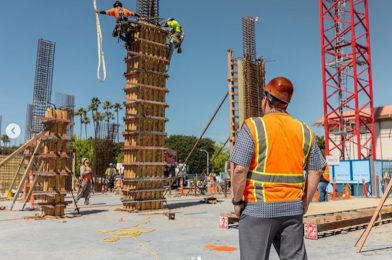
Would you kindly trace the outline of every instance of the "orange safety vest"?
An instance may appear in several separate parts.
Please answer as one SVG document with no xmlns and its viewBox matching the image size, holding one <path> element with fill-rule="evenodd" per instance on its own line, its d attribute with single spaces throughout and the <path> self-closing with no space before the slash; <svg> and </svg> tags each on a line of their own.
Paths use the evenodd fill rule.
<svg viewBox="0 0 392 260">
<path fill-rule="evenodd" d="M 126 16 L 133 16 L 136 14 L 132 12 L 125 8 L 119 8 L 121 9 L 116 8 L 112 8 L 110 9 L 105 11 L 106 13 L 106 15 L 113 16 L 117 18 L 121 16 L 121 15 Z"/>
<path fill-rule="evenodd" d="M 329 183 L 330 181 L 329 166 L 327 165 L 324 170 L 322 175 L 322 179 Z"/>
<path fill-rule="evenodd" d="M 298 201 L 302 200 L 304 183 L 304 169 L 314 138 L 313 131 L 305 124 L 285 113 L 269 113 L 262 117 L 246 119 L 245 124 L 249 127 L 254 143 L 254 154 L 248 172 L 246 185 L 243 196 L 245 201 L 254 203 L 260 201 L 267 203 Z"/>
</svg>

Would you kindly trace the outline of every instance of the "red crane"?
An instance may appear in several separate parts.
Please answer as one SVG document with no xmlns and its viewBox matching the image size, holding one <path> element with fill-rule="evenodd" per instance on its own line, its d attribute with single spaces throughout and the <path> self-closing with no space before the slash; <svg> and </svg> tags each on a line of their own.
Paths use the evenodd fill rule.
<svg viewBox="0 0 392 260">
<path fill-rule="evenodd" d="M 323 101 L 324 115 L 325 147 L 326 155 L 337 155 L 342 159 L 351 159 L 376 158 L 376 149 L 374 125 L 374 113 L 371 58 L 369 24 L 368 0 L 319 0 L 320 8 L 320 20 L 322 64 Z"/>
</svg>

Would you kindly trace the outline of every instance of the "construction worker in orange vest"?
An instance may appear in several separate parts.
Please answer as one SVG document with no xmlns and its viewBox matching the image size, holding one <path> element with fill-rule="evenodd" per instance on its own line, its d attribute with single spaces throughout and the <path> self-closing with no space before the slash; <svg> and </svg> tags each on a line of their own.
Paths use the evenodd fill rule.
<svg viewBox="0 0 392 260">
<path fill-rule="evenodd" d="M 106 10 L 103 11 L 95 10 L 96 13 L 115 17 L 117 22 L 112 34 L 113 37 L 118 37 L 122 40 L 128 43 L 130 43 L 131 39 L 130 38 L 131 34 L 130 33 L 133 28 L 129 22 L 128 24 L 128 18 L 126 17 L 139 17 L 139 15 L 125 8 L 123 8 L 123 4 L 119 1 L 115 1 L 113 5 L 113 8 Z"/>
<path fill-rule="evenodd" d="M 83 164 L 80 168 L 80 176 L 81 182 L 78 193 L 76 199 L 76 204 L 79 200 L 79 199 L 83 197 L 85 199 L 84 203 L 85 205 L 89 205 L 90 194 L 92 186 L 92 170 L 89 165 L 89 161 L 88 158 L 83 158 L 81 162 Z"/>
<path fill-rule="evenodd" d="M 293 94 L 293 86 L 290 80 L 284 77 L 278 77 L 271 80 L 264 88 L 264 96 L 261 102 L 264 116 L 246 119 L 236 139 L 236 143 L 230 158 L 234 170 L 232 175 L 233 201 L 235 214 L 239 217 L 239 236 L 241 260 L 251 260 L 268 259 L 272 243 L 281 259 L 307 259 L 304 238 L 303 215 L 305 214 L 317 188 L 322 170 L 325 165 L 325 161 L 315 139 L 314 133 L 309 126 L 289 115 L 286 110 Z M 307 171 L 306 178 L 303 172 Z"/>
<path fill-rule="evenodd" d="M 329 183 L 330 183 L 330 179 L 329 166 L 327 165 L 324 169 L 324 170 L 321 176 L 320 181 L 318 185 L 319 201 L 320 202 L 328 201 L 328 197 L 327 192 L 326 190 Z"/>
</svg>

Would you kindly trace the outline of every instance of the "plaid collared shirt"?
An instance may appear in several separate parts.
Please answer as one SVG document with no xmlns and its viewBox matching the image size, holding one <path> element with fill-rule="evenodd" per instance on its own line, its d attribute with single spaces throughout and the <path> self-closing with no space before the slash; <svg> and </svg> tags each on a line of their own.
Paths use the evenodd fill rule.
<svg viewBox="0 0 392 260">
<path fill-rule="evenodd" d="M 264 218 L 268 218 L 299 215 L 303 214 L 303 208 L 302 201 L 274 203 L 265 203 L 261 201 L 260 202 L 247 204 L 243 213 L 251 216 Z M 235 145 L 230 158 L 230 161 L 245 167 L 249 167 L 254 153 L 254 149 L 253 140 L 248 126 L 244 124 L 237 136 Z M 314 142 L 307 158 L 306 167 L 306 171 L 317 171 L 323 169 L 326 163 L 316 142 Z M 269 113 L 281 113 L 286 111 L 274 110 Z"/>
</svg>

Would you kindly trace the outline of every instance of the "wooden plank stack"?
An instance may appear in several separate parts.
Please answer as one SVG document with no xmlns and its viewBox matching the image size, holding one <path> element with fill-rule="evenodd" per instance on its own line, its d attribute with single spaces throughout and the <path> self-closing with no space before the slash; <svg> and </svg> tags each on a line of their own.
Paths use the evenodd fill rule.
<svg viewBox="0 0 392 260">
<path fill-rule="evenodd" d="M 128 47 L 128 53 L 126 59 L 127 66 L 125 91 L 126 95 L 125 105 L 126 109 L 125 122 L 124 163 L 123 198 L 123 209 L 129 211 L 151 210 L 162 209 L 164 200 L 164 190 L 163 186 L 164 178 L 164 164 L 165 124 L 167 120 L 165 116 L 167 90 L 166 85 L 167 75 L 166 71 L 168 51 L 168 47 L 166 43 L 167 33 L 164 29 L 148 23 L 140 22 L 136 30 L 133 34 L 134 40 L 133 44 Z"/>
<path fill-rule="evenodd" d="M 66 190 L 65 188 L 66 178 L 69 174 L 66 167 L 68 158 L 67 151 L 67 143 L 69 139 L 67 136 L 67 126 L 70 122 L 70 111 L 58 109 L 48 109 L 45 113 L 45 118 L 43 118 L 42 122 L 47 130 L 41 140 L 43 147 L 42 153 L 39 154 L 38 161 L 39 169 L 33 171 L 33 175 L 40 180 L 42 187 L 41 191 L 32 192 L 34 196 L 41 198 L 41 205 L 44 215 L 64 217 L 64 210 L 67 204 L 65 200 Z"/>
</svg>

